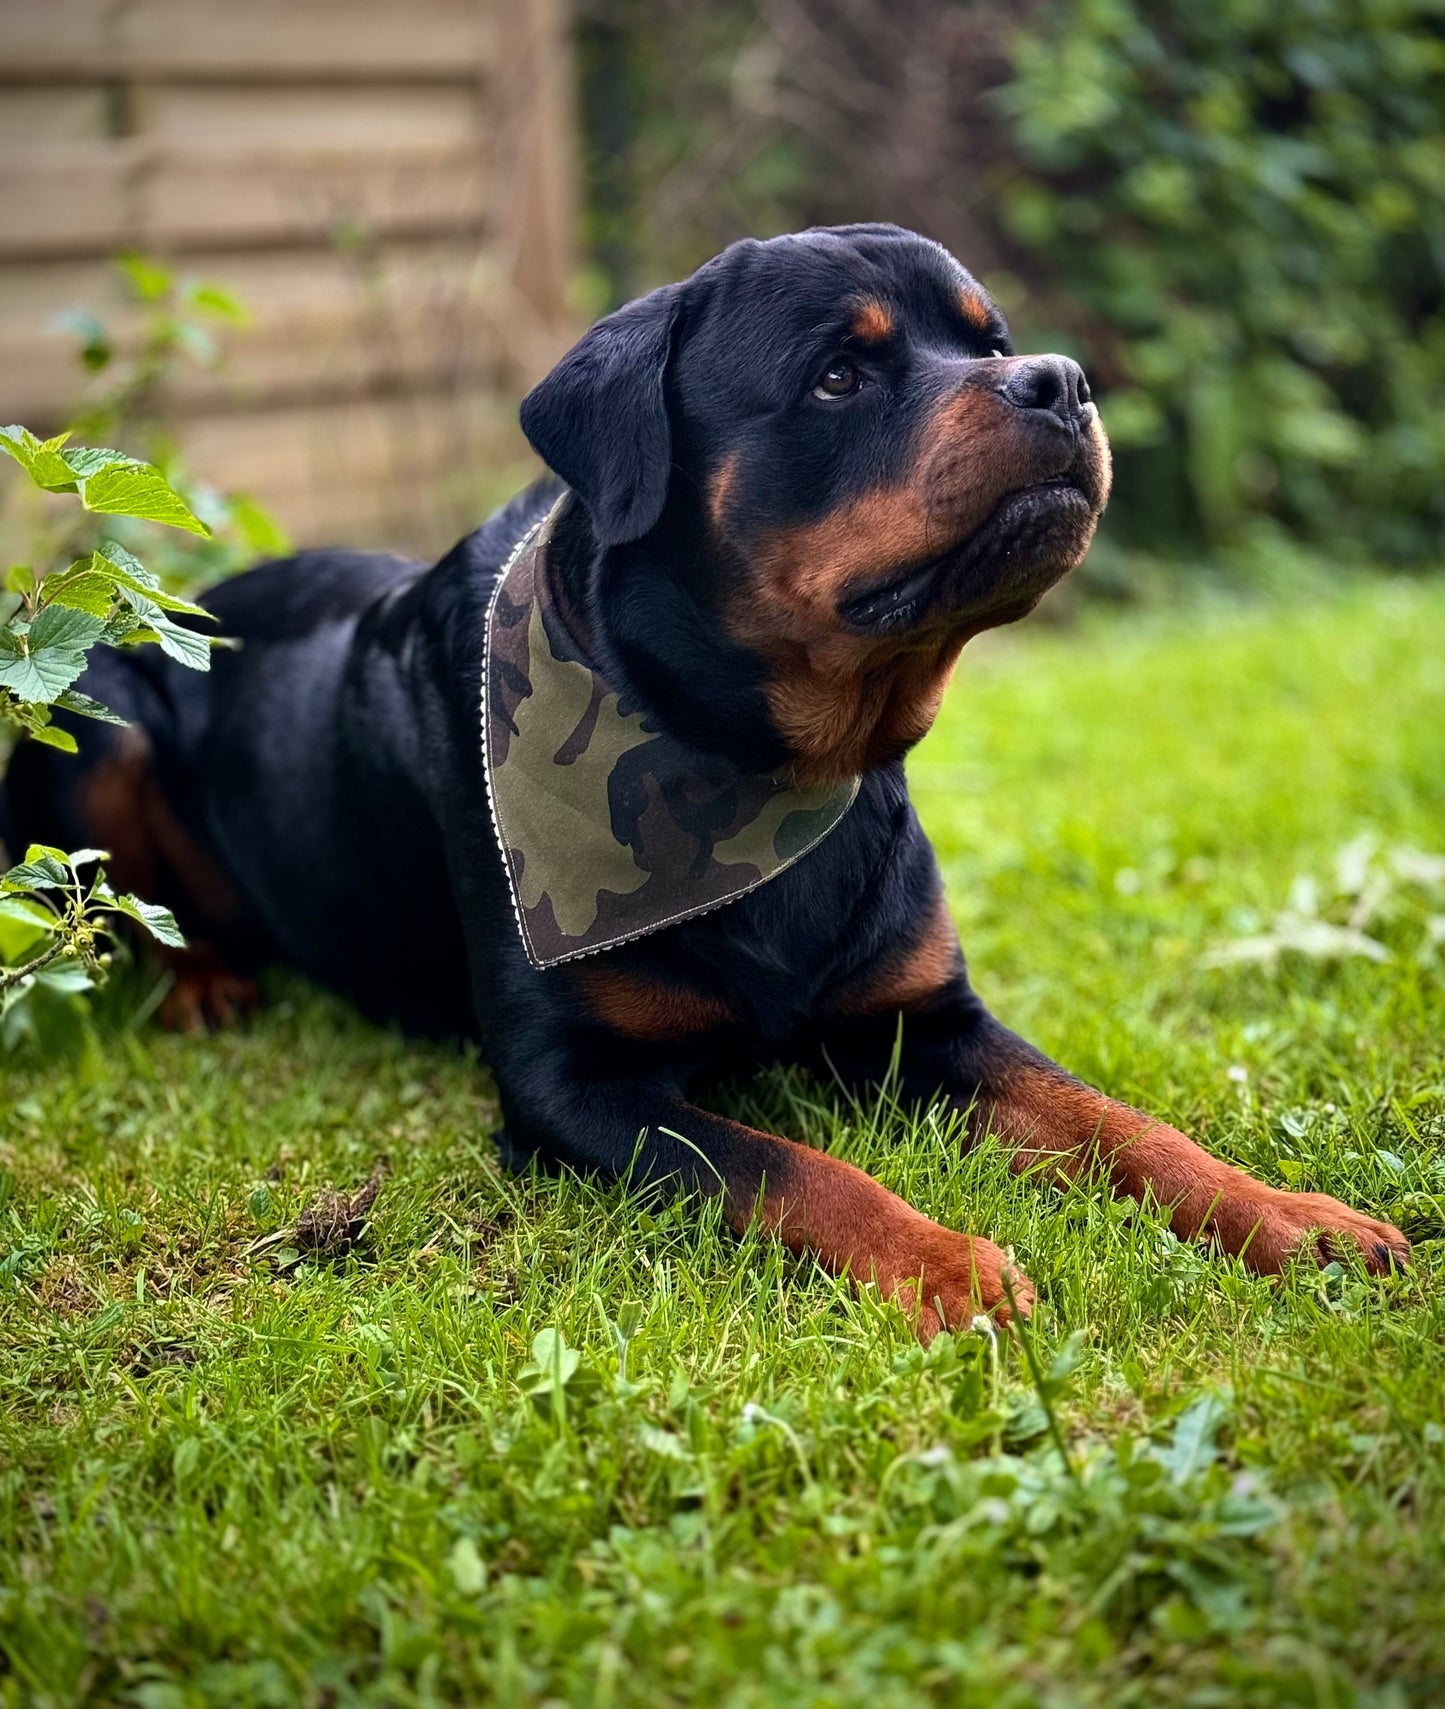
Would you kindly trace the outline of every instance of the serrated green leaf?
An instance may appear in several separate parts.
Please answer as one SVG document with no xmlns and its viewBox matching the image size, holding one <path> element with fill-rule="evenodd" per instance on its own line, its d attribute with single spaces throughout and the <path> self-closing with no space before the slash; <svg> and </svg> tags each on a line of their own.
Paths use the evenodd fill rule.
<svg viewBox="0 0 1445 1709">
<path fill-rule="evenodd" d="M 133 596 L 129 601 L 134 608 L 148 615 L 157 609 L 214 619 L 204 608 L 166 592 L 157 578 L 127 551 L 113 542 L 105 541 L 94 552 L 92 562 L 95 573 L 105 576 L 126 593 Z"/>
<path fill-rule="evenodd" d="M 109 858 L 109 851 L 101 848 L 87 847 L 70 852 L 65 858 L 73 869 L 102 862 Z"/>
<path fill-rule="evenodd" d="M 156 940 L 169 947 L 184 948 L 187 942 L 179 929 L 171 912 L 162 906 L 145 902 L 131 894 L 122 894 L 106 900 L 105 905 L 131 919 L 145 928 Z"/>
<path fill-rule="evenodd" d="M 159 590 L 161 586 L 159 577 L 149 570 L 126 548 L 114 540 L 104 539 L 96 547 L 94 556 L 102 558 L 115 569 L 126 572 L 139 586 L 152 590 Z"/>
<path fill-rule="evenodd" d="M 3 581 L 4 590 L 9 593 L 19 595 L 27 595 L 33 592 L 36 585 L 36 576 L 32 566 L 21 564 L 13 564 L 7 570 Z"/>
<path fill-rule="evenodd" d="M 115 713 L 101 702 L 73 688 L 61 693 L 54 702 L 56 706 L 93 719 L 124 727 L 128 721 Z"/>
<path fill-rule="evenodd" d="M 59 606 L 44 606 L 31 623 L 28 635 L 28 647 L 31 654 L 52 648 L 84 650 L 99 640 L 105 626 L 103 619 L 88 611 Z"/>
<path fill-rule="evenodd" d="M 121 515 L 152 521 L 179 528 L 203 537 L 209 537 L 211 529 L 198 518 L 153 465 L 141 463 L 110 464 L 81 479 L 79 489 L 84 506 L 95 513 Z"/>
<path fill-rule="evenodd" d="M 32 844 L 27 851 L 25 859 L 9 868 L 4 874 L 0 874 L 0 890 L 15 891 L 67 888 L 73 880 L 64 852 L 45 845 Z"/>
<path fill-rule="evenodd" d="M 210 642 L 208 638 L 184 628 L 160 614 L 151 617 L 150 628 L 155 638 L 168 657 L 189 668 L 205 671 L 210 669 Z"/>
<path fill-rule="evenodd" d="M 30 730 L 29 734 L 33 740 L 70 754 L 79 752 L 77 740 L 68 731 L 54 725 L 45 725 Z"/>
<path fill-rule="evenodd" d="M 79 446 L 68 449 L 64 454 L 67 464 L 78 477 L 88 477 L 105 468 L 136 465 L 137 459 L 112 448 Z"/>
<path fill-rule="evenodd" d="M 216 617 L 204 607 L 167 592 L 161 592 L 149 595 L 154 606 L 164 611 L 200 618 L 212 623 L 218 622 Z"/>
<path fill-rule="evenodd" d="M 17 637 L 0 631 L 0 643 L 14 643 L 13 650 L 11 645 L 0 645 L 0 687 L 9 688 L 21 702 L 45 704 L 53 701 L 76 680 L 85 668 L 86 654 L 78 649 L 53 646 L 39 648 L 19 646 Z M 89 616 L 79 612 L 66 615 Z"/>
<path fill-rule="evenodd" d="M 88 611 L 57 605 L 43 607 L 22 639 L 15 631 L 0 631 L 0 686 L 8 688 L 24 703 L 51 703 L 75 681 L 85 668 L 87 648 L 100 638 L 105 626 L 103 619 Z M 66 743 L 51 741 L 51 745 L 63 747 Z"/>
<path fill-rule="evenodd" d="M 102 619 L 107 619 L 116 598 L 113 580 L 108 576 L 89 572 L 79 576 L 65 578 L 51 585 L 52 578 L 46 578 L 45 599 L 47 605 L 67 607 L 89 613 Z"/>
<path fill-rule="evenodd" d="M 24 468 L 36 485 L 47 491 L 75 490 L 77 477 L 57 448 L 64 441 L 64 437 L 43 443 L 29 430 L 19 424 L 0 428 L 0 448 Z"/>
</svg>

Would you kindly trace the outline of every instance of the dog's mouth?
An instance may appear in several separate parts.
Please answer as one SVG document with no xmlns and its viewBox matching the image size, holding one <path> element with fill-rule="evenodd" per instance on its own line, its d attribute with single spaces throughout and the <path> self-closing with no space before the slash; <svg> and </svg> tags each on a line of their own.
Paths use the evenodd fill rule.
<svg viewBox="0 0 1445 1709">
<path fill-rule="evenodd" d="M 913 565 L 846 597 L 837 609 L 850 628 L 874 635 L 897 633 L 942 623 L 983 628 L 1021 616 L 1083 559 L 1099 511 L 1073 471 L 1009 492 L 969 537 L 921 565 Z"/>
</svg>

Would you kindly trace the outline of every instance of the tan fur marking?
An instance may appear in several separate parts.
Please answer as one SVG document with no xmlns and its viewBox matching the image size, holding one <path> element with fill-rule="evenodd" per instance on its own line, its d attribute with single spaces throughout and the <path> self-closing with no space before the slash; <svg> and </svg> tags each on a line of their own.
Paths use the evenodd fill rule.
<svg viewBox="0 0 1445 1709">
<path fill-rule="evenodd" d="M 1031 447 L 1017 431 L 1012 408 L 991 390 L 972 387 L 941 405 L 923 432 L 911 479 L 903 486 L 866 493 L 816 522 L 757 542 L 752 552 L 764 596 L 785 620 L 785 631 L 801 635 L 821 618 L 836 628 L 836 601 L 849 586 L 883 576 L 900 564 L 938 554 L 967 537 L 987 516 L 1003 494 L 1031 478 Z"/>
<path fill-rule="evenodd" d="M 956 929 L 944 898 L 940 893 L 916 938 L 883 966 L 870 971 L 859 983 L 841 993 L 836 1006 L 840 1014 L 875 1014 L 916 1008 L 930 999 L 957 974 L 962 960 Z"/>
<path fill-rule="evenodd" d="M 1097 407 L 1095 407 L 1087 429 L 1094 452 L 1100 483 L 1100 495 L 1098 503 L 1101 511 L 1112 489 L 1112 450 Z"/>
<path fill-rule="evenodd" d="M 730 1223 L 741 1232 L 755 1215 L 793 1251 L 813 1253 L 830 1273 L 848 1275 L 855 1284 L 874 1283 L 917 1319 L 918 1334 L 927 1342 L 943 1327 L 964 1328 L 980 1310 L 1005 1321 L 1010 1317 L 1004 1275 L 1025 1315 L 1033 1303 L 1033 1287 L 994 1243 L 951 1230 L 933 1222 L 855 1166 L 791 1141 L 771 1140 L 772 1171 L 763 1184 L 761 1199 L 730 1191 L 727 1202 Z"/>
<path fill-rule="evenodd" d="M 723 524 L 727 507 L 736 478 L 739 459 L 735 451 L 727 457 L 707 485 L 707 511 L 714 529 L 720 529 Z"/>
<path fill-rule="evenodd" d="M 851 336 L 859 340 L 872 343 L 881 343 L 891 336 L 894 330 L 894 322 L 891 313 L 883 303 L 875 299 L 866 299 L 858 305 L 850 327 Z"/>
<path fill-rule="evenodd" d="M 165 1029 L 197 1036 L 211 1029 L 233 1026 L 260 1007 L 261 989 L 255 981 L 233 972 L 216 950 L 203 942 L 192 940 L 186 949 L 156 948 L 157 957 L 173 973 L 173 983 L 161 1003 L 158 1019 Z"/>
<path fill-rule="evenodd" d="M 1020 1170 L 1043 1165 L 1070 1179 L 1095 1166 L 1104 1166 L 1117 1193 L 1153 1201 L 1168 1211 L 1172 1230 L 1182 1239 L 1208 1233 L 1228 1253 L 1239 1255 L 1258 1273 L 1277 1273 L 1296 1252 L 1312 1246 L 1323 1262 L 1345 1242 L 1359 1248 L 1369 1268 L 1381 1271 L 1408 1258 L 1409 1244 L 1393 1226 L 1365 1216 L 1325 1194 L 1287 1192 L 1268 1185 L 1213 1156 L 1168 1124 L 1148 1117 L 1056 1071 L 1027 1065 L 1013 1070 L 981 1115 L 993 1131 L 1015 1147 L 1014 1167 Z"/>
<path fill-rule="evenodd" d="M 678 986 L 666 985 L 631 970 L 610 966 L 604 961 L 577 969 L 576 976 L 594 1016 L 624 1038 L 650 1042 L 673 1042 L 719 1029 L 736 1019 L 722 1002 L 706 994 Z"/>
<path fill-rule="evenodd" d="M 91 768 L 82 785 L 82 813 L 94 843 L 109 850 L 108 874 L 115 890 L 135 892 L 144 899 L 164 902 L 173 907 L 189 904 L 192 911 L 219 928 L 233 922 L 238 914 L 238 901 L 231 883 L 213 859 L 179 821 L 164 796 L 151 764 L 151 744 L 143 731 L 133 725 L 121 733 L 114 751 Z"/>
<path fill-rule="evenodd" d="M 754 576 L 726 619 L 733 636 L 763 656 L 771 667 L 767 691 L 774 722 L 797 756 L 793 771 L 799 782 L 827 782 L 898 756 L 930 728 L 960 650 L 972 631 L 960 626 L 890 638 L 862 637 L 845 627 L 836 610 L 842 598 L 912 562 L 923 562 L 959 544 L 988 517 L 1004 494 L 1054 472 L 1033 438 L 1019 427 L 1015 411 L 991 389 L 974 386 L 957 393 L 938 408 L 921 435 L 912 478 L 904 485 L 863 495 L 817 522 L 744 542 Z"/>
<path fill-rule="evenodd" d="M 973 289 L 965 288 L 960 292 L 959 307 L 964 319 L 977 330 L 985 330 L 990 326 L 991 319 L 989 308 L 984 298 Z"/>
<path fill-rule="evenodd" d="M 218 948 L 195 935 L 194 921 L 222 933 L 237 925 L 242 910 L 228 877 L 175 816 L 154 773 L 150 740 L 138 726 L 121 731 L 112 752 L 92 766 L 82 782 L 81 809 L 92 842 L 108 849 L 107 875 L 114 888 L 179 909 L 191 940 L 184 949 L 147 943 L 147 954 L 170 971 L 174 980 L 160 1007 L 161 1025 L 192 1034 L 233 1023 L 260 1005 L 260 989 L 251 979 L 233 971 Z"/>
</svg>

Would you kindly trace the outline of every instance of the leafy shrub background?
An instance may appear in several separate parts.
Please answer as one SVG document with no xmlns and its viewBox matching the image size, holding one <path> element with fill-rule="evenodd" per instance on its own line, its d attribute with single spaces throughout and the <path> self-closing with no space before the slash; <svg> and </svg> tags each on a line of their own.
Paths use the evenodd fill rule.
<svg viewBox="0 0 1445 1709">
<path fill-rule="evenodd" d="M 1445 11 L 1433 0 L 1186 0 L 964 5 L 952 0 L 766 0 L 695 9 L 682 0 L 605 0 L 589 11 L 582 38 L 597 300 L 614 300 L 688 268 L 735 236 L 858 217 L 895 219 L 939 238 L 995 287 L 1025 347 L 1064 347 L 1090 367 L 1119 456 L 1108 534 L 1118 543 L 1197 557 L 1201 547 L 1259 558 L 1291 541 L 1409 564 L 1435 561 L 1445 535 Z"/>
</svg>

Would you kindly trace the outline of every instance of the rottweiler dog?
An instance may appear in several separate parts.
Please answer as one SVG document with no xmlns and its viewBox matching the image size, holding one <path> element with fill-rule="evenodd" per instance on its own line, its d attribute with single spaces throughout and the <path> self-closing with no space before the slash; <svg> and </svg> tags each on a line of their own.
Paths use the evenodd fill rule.
<svg viewBox="0 0 1445 1709">
<path fill-rule="evenodd" d="M 1017 356 L 993 299 L 944 248 L 895 226 L 856 225 L 736 244 L 683 280 L 601 319 L 522 403 L 523 430 L 556 477 L 524 492 L 432 567 L 367 553 L 310 551 L 225 582 L 205 602 L 236 649 L 217 653 L 208 677 L 173 667 L 153 650 L 98 658 L 80 686 L 126 715 L 129 730 L 77 725 L 79 761 L 31 745 L 13 764 L 8 807 L 15 838 L 109 847 L 114 881 L 173 907 L 191 940 L 176 987 L 193 1018 L 225 1016 L 258 963 L 280 960 L 409 1029 L 478 1038 L 501 1091 L 506 1155 L 719 1194 L 735 1230 L 759 1220 L 794 1250 L 900 1301 L 924 1338 L 983 1312 L 1028 1311 L 1033 1289 L 991 1241 L 938 1225 L 851 1164 L 703 1109 L 693 1096 L 709 1080 L 781 1058 L 873 1085 L 892 1072 L 905 1099 L 943 1100 L 1007 1147 L 1016 1168 L 1067 1178 L 1089 1171 L 1162 1208 L 1179 1237 L 1206 1236 L 1259 1272 L 1355 1249 L 1374 1272 L 1409 1257 L 1400 1232 L 1325 1195 L 1282 1192 L 1216 1159 L 1180 1132 L 1086 1086 L 995 1020 L 971 987 L 932 850 L 910 803 L 901 759 L 930 727 L 962 646 L 981 631 L 1019 619 L 1084 557 L 1110 488 L 1109 446 L 1081 367 L 1061 355 Z"/>
</svg>

